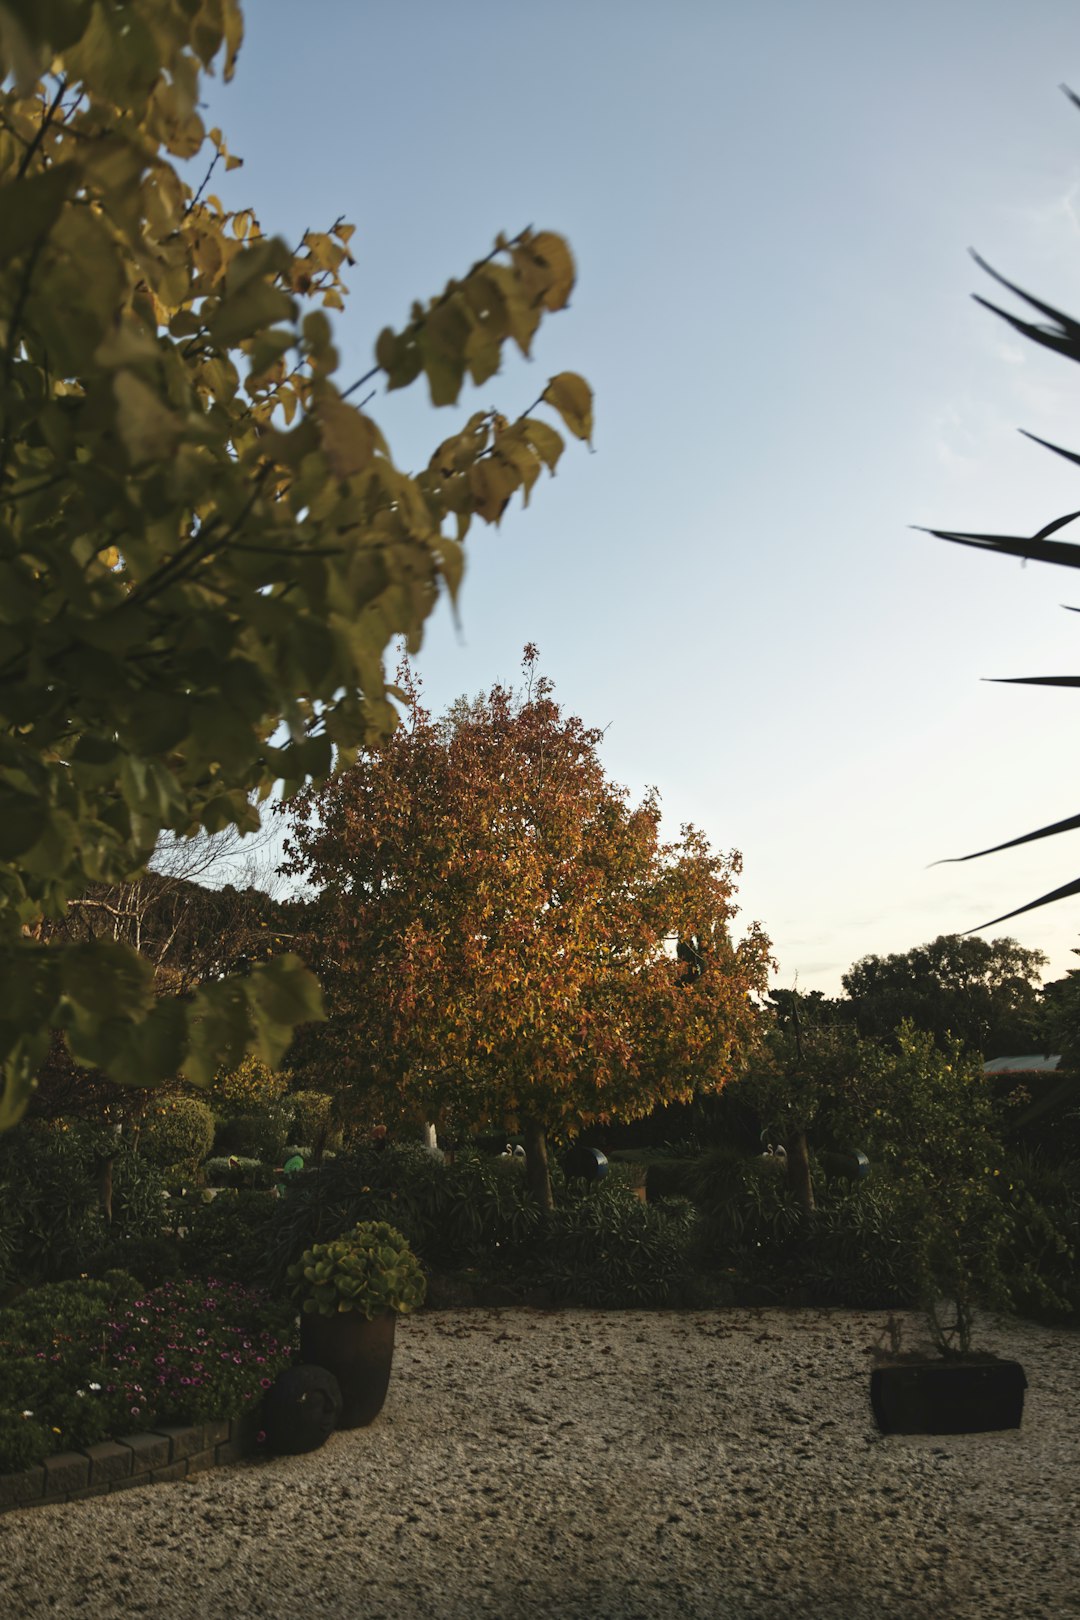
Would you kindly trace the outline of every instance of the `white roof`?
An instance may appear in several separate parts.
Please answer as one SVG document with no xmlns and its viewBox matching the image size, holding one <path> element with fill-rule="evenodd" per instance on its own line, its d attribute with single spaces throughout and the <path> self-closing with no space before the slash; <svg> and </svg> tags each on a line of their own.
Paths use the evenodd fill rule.
<svg viewBox="0 0 1080 1620">
<path fill-rule="evenodd" d="M 983 1067 L 984 1074 L 996 1074 L 1016 1072 L 1049 1071 L 1056 1070 L 1062 1060 L 1060 1055 L 1037 1054 L 1028 1056 L 1000 1057 L 985 1063 Z"/>
</svg>

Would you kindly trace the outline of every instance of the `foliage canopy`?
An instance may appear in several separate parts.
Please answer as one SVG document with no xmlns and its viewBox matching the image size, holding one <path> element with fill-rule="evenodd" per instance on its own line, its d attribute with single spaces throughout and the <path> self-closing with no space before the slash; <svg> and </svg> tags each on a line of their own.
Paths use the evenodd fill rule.
<svg viewBox="0 0 1080 1620">
<path fill-rule="evenodd" d="M 205 982 L 187 999 L 156 996 L 151 967 L 121 940 L 47 942 L 41 928 L 92 885 L 125 883 L 143 870 L 160 834 L 257 828 L 259 800 L 323 776 L 395 721 L 381 660 L 391 637 L 413 646 L 442 586 L 456 593 L 463 569 L 462 543 L 474 514 L 491 524 L 560 457 L 561 434 L 539 417 L 480 412 L 442 442 L 416 477 L 399 470 L 376 423 L 334 379 L 338 360 L 325 307 L 341 309 L 352 227 L 339 220 L 292 246 L 264 233 L 251 210 L 229 211 L 206 185 L 215 164 L 236 165 L 219 130 L 206 130 L 198 112 L 200 74 L 219 62 L 231 76 L 243 29 L 235 0 L 6 0 L 0 9 L 0 969 L 6 993 L 0 1014 L 1 1128 L 19 1117 L 54 1028 L 64 1029 L 73 1057 L 125 1084 L 155 1084 L 179 1070 L 201 1086 L 249 1049 L 276 1063 L 298 1022 L 320 1016 L 318 987 L 296 958 L 284 953 L 240 976 Z M 464 382 L 491 379 L 508 340 L 527 354 L 542 316 L 566 306 L 575 275 L 568 245 L 553 232 L 528 230 L 508 239 L 377 343 L 374 371 L 393 389 L 425 376 L 435 405 L 453 404 Z M 577 438 L 591 435 L 591 392 L 579 376 L 561 373 L 540 394 Z M 212 151 L 207 179 L 194 190 L 176 164 Z"/>
<path fill-rule="evenodd" d="M 626 790 L 608 781 L 599 756 L 600 733 L 561 711 L 528 646 L 523 694 L 500 686 L 435 722 L 415 698 L 406 724 L 321 788 L 298 794 L 287 870 L 314 886 L 310 958 L 320 968 L 331 1019 L 315 1032 L 310 1058 L 321 1075 L 356 1084 L 372 1117 L 453 1118 L 465 1125 L 574 1133 L 590 1123 L 643 1115 L 659 1102 L 689 1099 L 696 1090 L 715 1090 L 730 1076 L 757 1025 L 751 993 L 763 991 L 770 944 L 756 923 L 738 944 L 730 935 L 739 857 L 714 855 L 702 833 L 688 826 L 674 843 L 660 844 L 656 799 L 632 806 Z"/>
</svg>

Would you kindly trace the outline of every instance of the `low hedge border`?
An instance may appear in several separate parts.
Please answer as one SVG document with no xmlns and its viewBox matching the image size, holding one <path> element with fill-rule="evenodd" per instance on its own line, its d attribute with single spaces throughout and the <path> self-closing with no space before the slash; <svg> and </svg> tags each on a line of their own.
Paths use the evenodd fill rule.
<svg viewBox="0 0 1080 1620">
<path fill-rule="evenodd" d="M 73 1502 L 136 1486 L 172 1481 L 245 1458 L 256 1450 L 262 1415 L 257 1407 L 237 1419 L 185 1427 L 166 1427 L 96 1444 L 83 1450 L 57 1454 L 25 1471 L 0 1475 L 0 1514 L 15 1509 Z"/>
</svg>

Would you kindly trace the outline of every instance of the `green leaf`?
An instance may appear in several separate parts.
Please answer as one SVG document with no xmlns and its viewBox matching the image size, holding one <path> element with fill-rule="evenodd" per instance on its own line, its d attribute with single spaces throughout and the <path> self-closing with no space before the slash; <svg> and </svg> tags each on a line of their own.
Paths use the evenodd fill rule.
<svg viewBox="0 0 1080 1620">
<path fill-rule="evenodd" d="M 0 189 L 0 264 L 11 263 L 49 234 L 66 200 L 75 191 L 81 172 L 74 162 L 63 162 L 41 173 L 33 174 Z"/>
<path fill-rule="evenodd" d="M 149 963 L 128 946 L 118 941 L 96 940 L 90 943 L 68 947 L 63 951 L 61 980 L 64 992 L 76 1005 L 103 1017 L 127 1017 L 150 1006 L 153 992 L 153 974 Z"/>
<path fill-rule="evenodd" d="M 239 291 L 227 294 L 210 321 L 209 332 L 212 342 L 227 348 L 264 329 L 290 319 L 293 312 L 293 302 L 285 292 L 266 281 L 254 280 L 241 286 Z"/>
<path fill-rule="evenodd" d="M 347 478 L 362 471 L 371 461 L 375 453 L 376 435 L 373 423 L 355 407 L 333 392 L 322 395 L 317 401 L 316 412 L 322 431 L 322 441 L 330 467 L 339 478 Z"/>
<path fill-rule="evenodd" d="M 262 1016 L 271 1023 L 292 1028 L 304 1023 L 321 1021 L 326 1017 L 319 982 L 295 955 L 286 954 L 254 967 L 247 982 L 252 997 Z"/>
<path fill-rule="evenodd" d="M 133 466 L 163 459 L 171 453 L 183 431 L 181 420 L 164 405 L 156 393 L 130 370 L 121 370 L 116 373 L 113 386 L 117 402 L 117 428 Z"/>
</svg>

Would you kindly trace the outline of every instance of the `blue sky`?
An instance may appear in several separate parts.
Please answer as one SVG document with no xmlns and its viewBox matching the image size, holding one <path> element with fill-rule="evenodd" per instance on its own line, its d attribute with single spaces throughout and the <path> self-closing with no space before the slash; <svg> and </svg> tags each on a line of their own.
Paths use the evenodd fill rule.
<svg viewBox="0 0 1080 1620">
<path fill-rule="evenodd" d="M 247 35 L 233 84 L 208 83 L 209 114 L 245 162 L 219 190 L 291 240 L 342 215 L 356 224 L 350 300 L 335 324 L 346 383 L 370 367 L 374 336 L 488 250 L 497 231 L 532 224 L 567 234 L 579 268 L 572 308 L 542 326 L 531 363 L 509 357 L 500 377 L 437 413 L 417 388 L 371 403 L 401 465 L 416 468 L 466 413 L 492 405 L 516 415 L 557 370 L 580 370 L 596 389 L 595 454 L 571 444 L 556 475 L 495 531 L 471 531 L 459 630 L 444 609 L 432 620 L 418 664 L 432 708 L 516 676 L 524 642 L 535 641 L 564 705 L 605 730 L 605 765 L 636 794 L 655 783 L 671 830 L 693 820 L 718 847 L 743 851 L 740 906 L 773 937 L 781 984 L 834 991 L 852 961 L 973 927 L 1079 874 L 1078 834 L 963 866 L 929 866 L 1076 812 L 1075 693 L 988 685 L 982 677 L 1076 671 L 1080 574 L 981 555 L 916 534 L 911 524 L 1028 533 L 1080 504 L 1080 474 L 1019 436 L 1020 426 L 1080 450 L 1080 373 L 1014 336 L 968 296 L 995 290 L 966 254 L 970 245 L 1021 286 L 1080 314 L 1080 116 L 1057 86 L 1080 88 L 1080 14 L 1068 0 L 911 0 L 903 7 L 852 0 L 669 1 L 555 0 L 535 9 L 476 1 L 357 6 L 346 0 L 247 0 Z M 1049 952 L 1051 976 L 1075 965 L 1080 902 L 1067 902 L 993 929 Z"/>
</svg>

